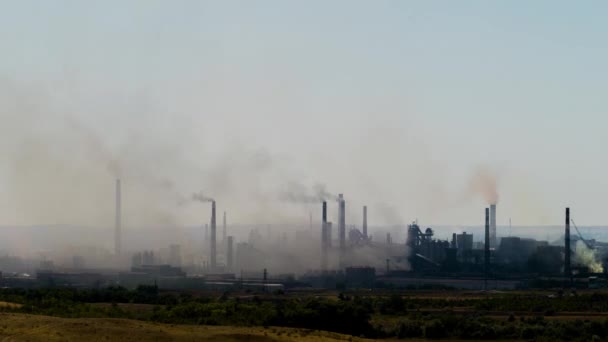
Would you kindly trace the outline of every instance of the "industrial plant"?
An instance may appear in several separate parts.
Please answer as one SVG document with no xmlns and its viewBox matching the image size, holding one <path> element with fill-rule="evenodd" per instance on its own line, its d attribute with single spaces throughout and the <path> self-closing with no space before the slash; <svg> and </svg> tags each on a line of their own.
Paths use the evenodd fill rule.
<svg viewBox="0 0 608 342">
<path fill-rule="evenodd" d="M 450 234 L 437 234 L 441 228 L 425 227 L 416 220 L 403 227 L 397 227 L 405 238 L 400 241 L 380 227 L 368 223 L 374 216 L 373 208 L 365 205 L 358 209 L 349 207 L 345 195 L 321 196 L 312 202 L 321 215 L 315 220 L 311 211 L 309 224 L 291 230 L 289 235 L 283 226 L 253 225 L 247 227 L 231 228 L 227 221 L 227 212 L 223 210 L 221 234 L 217 234 L 217 201 L 201 193 L 193 194 L 191 199 L 209 213 L 209 222 L 195 228 L 203 239 L 189 242 L 187 246 L 171 242 L 160 248 L 133 247 L 125 243 L 122 219 L 122 196 L 121 179 L 115 181 L 114 252 L 98 258 L 108 261 L 105 265 L 84 252 L 65 259 L 24 260 L 8 257 L 0 258 L 2 270 L 1 284 L 7 287 L 44 287 L 48 286 L 95 287 L 118 285 L 131 288 L 147 284 L 169 289 L 232 289 L 245 288 L 261 290 L 293 288 L 402 288 L 437 287 L 486 290 L 560 286 L 575 287 L 600 287 L 605 283 L 605 265 L 608 261 L 608 244 L 584 238 L 571 217 L 570 207 L 565 209 L 563 239 L 556 241 L 546 241 L 504 234 L 496 229 L 499 209 L 495 202 L 480 211 L 480 222 L 484 222 L 483 237 L 464 230 L 451 233 L 452 238 L 439 239 Z M 347 222 L 347 208 L 361 212 L 361 222 Z M 332 210 L 338 223 L 328 221 Z M 571 225 L 576 233 L 572 234 Z"/>
</svg>

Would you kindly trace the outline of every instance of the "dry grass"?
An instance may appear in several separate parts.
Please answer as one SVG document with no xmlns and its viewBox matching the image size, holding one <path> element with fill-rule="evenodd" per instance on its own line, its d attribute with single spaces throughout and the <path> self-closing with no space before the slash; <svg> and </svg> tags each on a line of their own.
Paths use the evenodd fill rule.
<svg viewBox="0 0 608 342">
<path fill-rule="evenodd" d="M 365 340 L 345 335 L 304 329 L 297 329 L 270 327 L 265 329 L 260 327 L 192 326 L 184 325 L 172 325 L 122 319 L 97 319 L 85 318 L 71 319 L 33 315 L 0 313 L 0 340 L 5 341 L 147 341 L 250 341 L 258 342 L 275 341 L 331 342 L 338 341 L 365 341 Z"/>
<path fill-rule="evenodd" d="M 0 301 L 0 308 L 7 308 L 14 309 L 21 308 L 22 306 L 22 304 L 8 302 Z"/>
</svg>

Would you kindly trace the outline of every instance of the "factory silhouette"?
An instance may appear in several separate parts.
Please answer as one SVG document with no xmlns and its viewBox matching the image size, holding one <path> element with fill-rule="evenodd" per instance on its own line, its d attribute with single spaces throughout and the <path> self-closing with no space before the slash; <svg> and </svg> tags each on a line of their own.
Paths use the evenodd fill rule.
<svg viewBox="0 0 608 342">
<path fill-rule="evenodd" d="M 193 194 L 189 200 L 210 211 L 210 221 L 196 228 L 203 236 L 202 243 L 193 240 L 188 248 L 173 242 L 159 249 L 127 245 L 123 236 L 121 179 L 115 181 L 115 220 L 113 253 L 103 256 L 104 266 L 91 261 L 89 256 L 74 254 L 69 262 L 47 258 L 43 260 L 23 260 L 8 257 L 0 258 L 3 285 L 9 287 L 31 287 L 61 286 L 90 288 L 117 285 L 130 288 L 153 284 L 169 289 L 202 289 L 225 290 L 241 288 L 269 291 L 290 288 L 397 288 L 436 287 L 478 289 L 506 289 L 559 286 L 598 287 L 605 283 L 604 273 L 608 244 L 583 238 L 570 216 L 570 208 L 565 209 L 563 241 L 552 242 L 514 236 L 497 237 L 497 203 L 491 203 L 483 211 L 484 233 L 482 242 L 476 242 L 472 233 L 453 233 L 450 239 L 442 240 L 436 237 L 433 228 L 424 228 L 416 221 L 403 228 L 405 239 L 397 241 L 387 232 L 385 239 L 373 240 L 367 220 L 375 214 L 365 205 L 360 208 L 349 208 L 344 194 L 332 195 L 323 190 L 316 196 L 297 198 L 294 202 L 305 202 L 320 208 L 321 217 L 315 219 L 311 210 L 308 226 L 300 226 L 291 240 L 282 229 L 259 226 L 250 228 L 246 238 L 237 239 L 227 222 L 227 211 L 223 211 L 221 234 L 217 234 L 217 201 L 201 192 Z M 346 209 L 361 211 L 361 221 L 356 223 L 346 221 Z M 337 222 L 330 222 L 328 213 L 337 210 Z M 578 234 L 571 235 L 571 223 Z"/>
</svg>

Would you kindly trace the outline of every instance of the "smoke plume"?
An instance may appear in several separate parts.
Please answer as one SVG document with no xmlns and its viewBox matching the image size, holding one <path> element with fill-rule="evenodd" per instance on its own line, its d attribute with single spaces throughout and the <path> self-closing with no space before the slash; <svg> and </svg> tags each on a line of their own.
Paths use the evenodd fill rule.
<svg viewBox="0 0 608 342">
<path fill-rule="evenodd" d="M 487 167 L 478 167 L 475 171 L 470 180 L 468 190 L 471 195 L 476 196 L 480 196 L 486 204 L 497 204 L 499 199 L 498 190 L 498 177 L 494 171 Z"/>
<path fill-rule="evenodd" d="M 313 186 L 313 190 L 318 200 L 322 201 L 331 200 L 337 200 L 338 196 L 331 193 L 326 190 L 326 186 L 321 183 L 317 183 Z"/>
<path fill-rule="evenodd" d="M 598 261 L 595 250 L 588 248 L 582 241 L 578 241 L 576 245 L 576 249 L 574 257 L 575 263 L 584 266 L 588 267 L 590 272 L 597 273 L 603 273 L 603 267 L 600 261 Z"/>
<path fill-rule="evenodd" d="M 329 200 L 336 200 L 338 197 L 327 191 L 326 186 L 321 183 L 316 183 L 310 188 L 296 181 L 291 181 L 282 186 L 279 195 L 279 200 L 293 203 L 310 204 L 318 203 Z"/>
<path fill-rule="evenodd" d="M 212 202 L 215 200 L 212 198 L 208 197 L 201 191 L 197 192 L 199 193 L 193 193 L 191 197 L 193 201 L 204 202 Z"/>
</svg>

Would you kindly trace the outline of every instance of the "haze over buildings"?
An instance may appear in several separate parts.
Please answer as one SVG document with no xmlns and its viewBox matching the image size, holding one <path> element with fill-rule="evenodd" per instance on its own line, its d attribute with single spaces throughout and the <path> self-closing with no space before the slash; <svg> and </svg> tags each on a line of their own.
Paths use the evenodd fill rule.
<svg viewBox="0 0 608 342">
<path fill-rule="evenodd" d="M 86 241 L 99 230 L 107 232 L 106 238 L 93 241 L 116 251 L 134 247 L 136 234 L 170 229 L 176 237 L 189 228 L 211 222 L 208 207 L 190 202 L 190 194 L 201 189 L 217 201 L 219 214 L 230 207 L 230 233 L 236 246 L 254 225 L 308 225 L 312 211 L 314 227 L 320 226 L 320 201 L 309 201 L 321 189 L 330 194 L 347 196 L 346 224 L 361 224 L 362 205 L 370 207 L 369 233 L 378 242 L 389 230 L 394 241 L 404 242 L 406 225 L 417 218 L 426 225 L 483 226 L 479 209 L 497 202 L 497 236 L 512 217 L 515 226 L 562 225 L 562 207 L 573 206 L 581 226 L 605 224 L 604 195 L 608 193 L 608 182 L 604 174 L 608 161 L 603 121 L 607 107 L 604 97 L 608 51 L 601 46 L 606 30 L 604 3 L 592 7 L 545 2 L 541 17 L 535 4 L 526 9 L 509 4 L 487 3 L 474 8 L 458 4 L 423 2 L 308 2 L 300 4 L 269 1 L 264 5 L 245 2 L 101 2 L 89 4 L 75 2 L 43 3 L 22 1 L 7 4 L 0 15 L 0 40 L 4 42 L 0 74 L 0 223 L 15 236 L 17 252 L 31 251 L 32 241 L 55 241 L 59 230 L 37 230 L 38 237 L 13 233 L 16 226 L 69 225 Z M 342 229 L 335 200 L 328 198 L 334 235 Z M 121 222 L 115 222 L 115 180 L 121 178 Z M 119 227 L 124 243 L 113 242 L 113 229 Z"/>
</svg>

